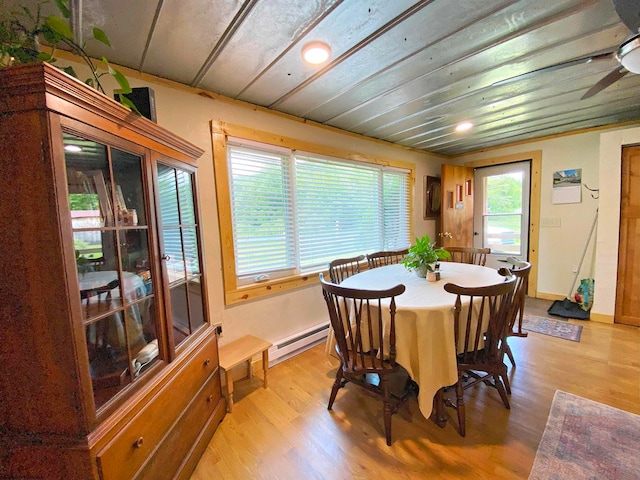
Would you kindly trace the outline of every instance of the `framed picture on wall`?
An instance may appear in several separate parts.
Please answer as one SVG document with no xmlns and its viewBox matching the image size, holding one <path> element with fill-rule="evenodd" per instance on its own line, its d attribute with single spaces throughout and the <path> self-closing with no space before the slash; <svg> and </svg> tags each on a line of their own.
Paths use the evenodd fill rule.
<svg viewBox="0 0 640 480">
<path fill-rule="evenodd" d="M 429 176 L 424 176 L 423 188 L 424 192 L 424 196 L 423 203 L 424 203 L 423 214 L 424 219 L 439 217 L 441 209 L 441 185 L 439 177 Z"/>
</svg>

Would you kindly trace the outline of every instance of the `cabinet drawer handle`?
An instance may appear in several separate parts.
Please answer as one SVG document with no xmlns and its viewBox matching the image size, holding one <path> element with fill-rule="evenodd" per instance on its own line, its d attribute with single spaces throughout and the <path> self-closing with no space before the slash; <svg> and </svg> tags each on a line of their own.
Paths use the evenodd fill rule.
<svg viewBox="0 0 640 480">
<path fill-rule="evenodd" d="M 134 447 L 137 448 L 141 448 L 143 444 L 143 438 L 142 436 L 137 439 L 138 440 L 134 443 Z"/>
<path fill-rule="evenodd" d="M 213 399 L 213 395 L 209 395 L 207 398 L 207 402 L 210 403 L 211 403 Z"/>
<path fill-rule="evenodd" d="M 211 362 L 210 359 L 206 359 L 204 362 L 204 366 L 207 367 L 209 366 Z"/>
</svg>

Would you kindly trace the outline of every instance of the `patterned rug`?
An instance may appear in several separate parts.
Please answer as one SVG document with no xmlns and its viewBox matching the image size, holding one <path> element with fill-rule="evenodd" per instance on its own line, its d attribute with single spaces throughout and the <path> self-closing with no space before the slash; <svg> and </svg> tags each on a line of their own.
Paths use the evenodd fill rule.
<svg viewBox="0 0 640 480">
<path fill-rule="evenodd" d="M 579 342 L 583 326 L 573 324 L 566 321 L 561 321 L 543 317 L 533 316 L 525 314 L 523 320 L 523 329 L 533 332 L 539 333 L 564 339 Z"/>
<path fill-rule="evenodd" d="M 640 478 L 640 416 L 558 390 L 555 394 L 544 433 L 538 448 L 529 480 L 577 480 L 586 479 L 609 480 L 636 480 Z"/>
</svg>

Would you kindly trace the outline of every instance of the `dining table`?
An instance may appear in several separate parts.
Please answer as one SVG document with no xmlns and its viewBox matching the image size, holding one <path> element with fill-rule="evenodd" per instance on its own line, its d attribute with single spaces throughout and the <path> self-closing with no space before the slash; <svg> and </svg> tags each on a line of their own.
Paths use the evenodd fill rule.
<svg viewBox="0 0 640 480">
<path fill-rule="evenodd" d="M 454 332 L 454 306 L 457 296 L 444 290 L 444 284 L 453 283 L 468 287 L 478 287 L 497 284 L 505 280 L 496 269 L 477 265 L 451 262 L 440 262 L 440 280 L 430 281 L 409 270 L 402 264 L 394 264 L 367 270 L 354 275 L 342 281 L 340 285 L 349 288 L 372 290 L 384 290 L 402 283 L 406 288 L 404 293 L 396 297 L 396 314 L 395 318 L 396 338 L 396 360 L 419 386 L 418 402 L 420 410 L 426 418 L 433 418 L 434 398 L 443 388 L 455 384 L 458 378 Z M 443 422 L 443 415 L 439 412 L 435 420 L 439 423 Z"/>
</svg>

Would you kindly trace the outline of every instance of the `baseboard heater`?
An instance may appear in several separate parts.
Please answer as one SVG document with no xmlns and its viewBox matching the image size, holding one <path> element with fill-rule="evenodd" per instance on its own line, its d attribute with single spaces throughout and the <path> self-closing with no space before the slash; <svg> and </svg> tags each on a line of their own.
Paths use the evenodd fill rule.
<svg viewBox="0 0 640 480">
<path fill-rule="evenodd" d="M 304 331 L 283 339 L 275 343 L 269 350 L 269 365 L 272 366 L 282 361 L 317 345 L 325 340 L 328 334 L 329 328 L 329 322 L 312 327 Z"/>
</svg>

